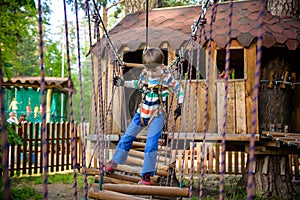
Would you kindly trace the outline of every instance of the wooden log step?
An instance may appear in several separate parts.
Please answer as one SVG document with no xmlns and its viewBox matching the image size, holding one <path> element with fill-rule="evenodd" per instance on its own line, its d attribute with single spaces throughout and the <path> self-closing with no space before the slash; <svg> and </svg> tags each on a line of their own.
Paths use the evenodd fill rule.
<svg viewBox="0 0 300 200">
<path fill-rule="evenodd" d="M 119 199 L 126 200 L 145 200 L 144 198 L 136 197 L 131 195 L 121 194 L 123 193 L 118 193 L 113 191 L 103 190 L 100 191 L 95 188 L 90 188 L 90 190 L 88 192 L 88 197 L 93 199 L 106 200 L 121 200 Z"/>
<path fill-rule="evenodd" d="M 130 156 L 144 158 L 144 152 L 135 150 L 133 149 L 132 148 L 129 152 L 129 154 Z M 158 161 L 163 162 L 169 163 L 169 161 L 170 163 L 169 158 L 165 158 L 161 156 L 158 156 Z"/>
<path fill-rule="evenodd" d="M 118 165 L 117 170 L 120 171 L 127 172 L 133 174 L 139 175 L 141 171 L 141 167 L 133 167 L 126 165 Z M 161 170 L 157 170 L 156 173 L 157 175 L 162 176 L 167 176 L 168 174 L 168 172 Z"/>
<path fill-rule="evenodd" d="M 132 147 L 133 148 L 144 148 L 146 144 L 147 143 L 138 142 L 134 141 Z M 163 146 L 159 146 L 158 149 L 158 150 L 162 149 L 164 151 L 170 151 L 170 148 L 168 147 Z"/>
<path fill-rule="evenodd" d="M 115 173 L 110 175 L 108 174 L 105 175 L 111 177 L 115 178 L 119 178 L 123 180 L 134 182 L 137 180 L 133 178 L 134 177 L 128 178 L 131 176 L 127 176 L 127 178 L 123 178 L 127 175 L 123 175 Z M 89 175 L 99 175 L 99 169 L 91 168 L 87 168 L 86 170 L 86 174 Z M 125 172 L 131 173 L 140 176 L 140 173 L 139 173 L 133 169 L 128 166 L 125 169 L 125 166 L 123 170 L 126 170 Z M 159 180 L 159 176 L 154 176 L 150 178 L 152 181 L 157 183 Z M 162 174 L 164 175 L 163 176 L 167 176 L 168 174 L 169 173 L 159 170 L 158 169 L 159 173 L 160 174 L 156 173 L 157 175 L 161 174 Z M 118 166 L 119 170 L 120 169 L 119 166 L 123 166 L 121 165 Z M 82 169 L 81 172 L 82 174 Z"/>
<path fill-rule="evenodd" d="M 133 182 L 121 180 L 118 179 L 105 176 L 104 177 L 103 179 L 104 183 L 120 184 L 137 184 L 137 182 Z M 99 182 L 100 178 L 100 176 L 96 176 L 95 178 L 95 182 Z"/>
<path fill-rule="evenodd" d="M 107 179 L 103 181 L 106 183 L 110 183 L 123 184 L 120 182 L 124 182 L 124 184 L 136 184 L 140 181 L 140 177 L 136 177 L 132 176 L 124 175 L 116 173 L 112 174 L 106 174 L 104 177 L 104 179 Z M 153 176 L 155 177 L 151 177 L 151 185 L 158 185 L 159 177 L 157 176 Z M 99 181 L 100 177 L 97 175 L 95 179 L 97 181 Z"/>
<path fill-rule="evenodd" d="M 137 158 L 129 156 L 128 155 L 127 162 L 128 163 L 137 165 L 142 166 L 144 162 L 144 160 Z M 167 172 L 169 167 L 158 163 L 157 166 L 158 166 L 158 170 L 161 170 Z"/>
<path fill-rule="evenodd" d="M 158 196 L 177 197 L 188 197 L 189 195 L 189 189 L 187 188 L 170 187 L 152 186 L 139 185 L 135 185 L 117 184 L 119 185 L 111 184 L 103 184 L 102 187 L 103 190 L 108 190 L 122 193 L 126 194 L 139 195 L 151 195 Z M 93 183 L 95 184 L 92 184 L 92 187 L 97 188 L 98 184 Z"/>
<path fill-rule="evenodd" d="M 146 141 L 147 140 L 147 136 L 141 136 L 143 135 L 139 136 L 139 135 L 135 138 L 138 140 L 145 140 Z M 163 144 L 164 142 L 164 140 L 162 139 L 160 139 L 158 140 L 159 144 Z"/>
</svg>

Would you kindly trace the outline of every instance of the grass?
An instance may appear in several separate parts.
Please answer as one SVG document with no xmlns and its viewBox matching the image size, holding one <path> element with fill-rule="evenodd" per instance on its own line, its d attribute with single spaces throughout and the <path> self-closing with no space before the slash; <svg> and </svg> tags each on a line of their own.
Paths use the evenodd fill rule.
<svg viewBox="0 0 300 200">
<path fill-rule="evenodd" d="M 36 191 L 32 186 L 33 185 L 43 184 L 43 179 L 44 179 L 43 175 L 38 175 L 40 176 L 30 176 L 16 177 L 12 177 L 10 180 L 10 199 L 13 200 L 21 200 L 34 199 L 36 200 L 43 199 L 43 196 Z M 73 172 L 69 173 L 57 174 L 48 174 L 47 179 L 48 177 L 48 184 L 55 184 L 59 183 L 66 184 L 70 184 L 74 183 L 74 181 Z M 80 174 L 77 174 L 76 181 L 77 179 L 77 185 L 79 189 L 83 189 L 84 185 L 84 176 Z M 0 200 L 2 200 L 3 196 L 4 196 L 4 188 L 2 180 L 1 179 L 0 188 Z M 90 186 L 93 182 L 95 177 L 87 177 L 87 179 Z"/>
</svg>

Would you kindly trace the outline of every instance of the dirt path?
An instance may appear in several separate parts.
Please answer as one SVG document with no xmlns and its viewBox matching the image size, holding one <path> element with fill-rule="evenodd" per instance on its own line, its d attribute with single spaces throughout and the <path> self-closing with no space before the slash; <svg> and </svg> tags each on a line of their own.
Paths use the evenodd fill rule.
<svg viewBox="0 0 300 200">
<path fill-rule="evenodd" d="M 74 193 L 73 184 L 64 184 L 58 183 L 56 184 L 48 184 L 48 199 L 51 200 L 72 200 L 74 196 Z M 43 185 L 41 184 L 37 185 L 35 185 L 33 186 L 39 194 L 43 195 Z M 77 199 L 83 199 L 84 193 L 82 189 L 78 188 L 77 189 Z"/>
</svg>

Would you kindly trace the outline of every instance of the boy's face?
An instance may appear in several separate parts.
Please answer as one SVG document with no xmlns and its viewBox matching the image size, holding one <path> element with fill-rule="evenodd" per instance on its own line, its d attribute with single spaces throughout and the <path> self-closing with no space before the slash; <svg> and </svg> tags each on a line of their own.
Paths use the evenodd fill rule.
<svg viewBox="0 0 300 200">
<path fill-rule="evenodd" d="M 152 69 L 146 69 L 148 73 L 151 78 L 159 77 L 163 72 L 163 67 L 162 65 L 158 65 L 158 66 Z"/>
</svg>

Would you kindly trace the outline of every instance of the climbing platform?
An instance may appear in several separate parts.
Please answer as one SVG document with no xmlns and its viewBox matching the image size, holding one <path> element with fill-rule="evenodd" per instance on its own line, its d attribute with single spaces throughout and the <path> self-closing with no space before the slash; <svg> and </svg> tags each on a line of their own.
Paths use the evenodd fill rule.
<svg viewBox="0 0 300 200">
<path fill-rule="evenodd" d="M 177 197 L 189 197 L 189 188 L 179 188 L 179 182 L 177 179 L 175 170 L 176 166 L 174 161 L 158 155 L 157 160 L 157 168 L 156 175 L 151 178 L 151 186 L 141 185 L 137 184 L 140 180 L 140 174 L 144 160 L 144 152 L 138 149 L 144 148 L 146 138 L 140 137 L 134 142 L 132 150 L 130 150 L 126 165 L 119 165 L 113 174 L 100 174 L 99 169 L 91 168 L 86 169 L 86 174 L 90 176 L 94 176 L 94 183 L 89 186 L 88 197 L 94 199 L 111 199 L 109 200 L 118 199 L 147 199 L 151 198 L 158 199 L 173 199 Z M 167 147 L 160 145 L 159 148 L 162 152 L 168 150 Z M 159 142 L 163 144 L 163 140 Z"/>
</svg>

